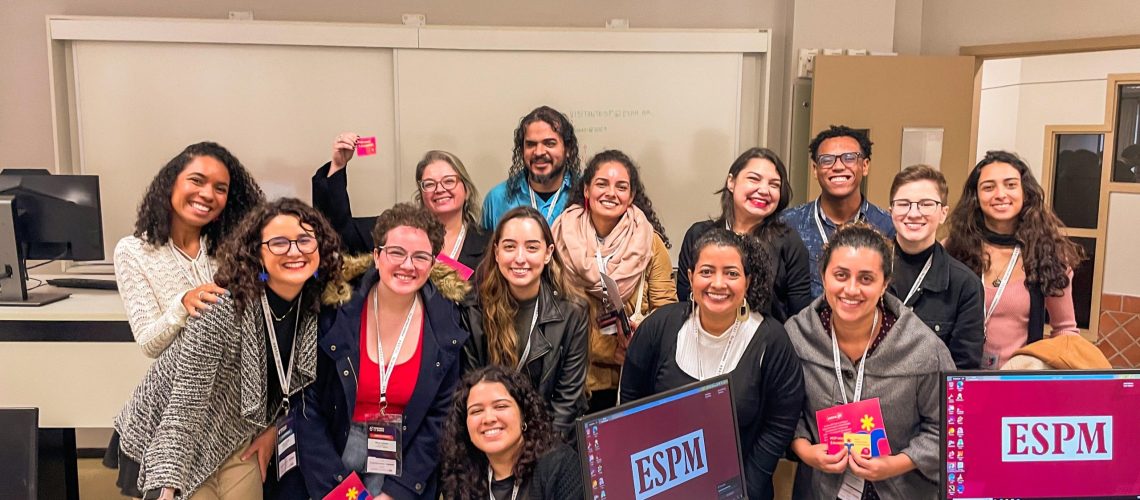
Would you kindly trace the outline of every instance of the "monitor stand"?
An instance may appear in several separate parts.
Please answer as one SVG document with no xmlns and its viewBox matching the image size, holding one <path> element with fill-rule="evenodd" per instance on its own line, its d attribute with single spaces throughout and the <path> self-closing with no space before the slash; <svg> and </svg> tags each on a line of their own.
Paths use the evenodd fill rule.
<svg viewBox="0 0 1140 500">
<path fill-rule="evenodd" d="M 15 197 L 7 195 L 0 195 L 0 306 L 41 306 L 62 300 L 69 297 L 69 293 L 43 292 L 29 292 L 26 285 L 27 269 L 17 237 Z"/>
</svg>

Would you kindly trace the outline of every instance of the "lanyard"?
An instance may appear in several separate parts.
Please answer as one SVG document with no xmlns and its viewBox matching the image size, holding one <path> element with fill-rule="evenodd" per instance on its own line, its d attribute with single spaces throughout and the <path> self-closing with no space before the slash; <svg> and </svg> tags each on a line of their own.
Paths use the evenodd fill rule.
<svg viewBox="0 0 1140 500">
<path fill-rule="evenodd" d="M 396 365 L 403 344 L 405 340 L 418 304 L 418 294 L 414 299 L 400 333 L 389 362 L 384 365 L 384 352 L 381 340 L 378 310 L 378 291 L 373 294 L 373 315 L 376 323 L 377 353 L 378 368 L 380 380 L 380 407 L 382 415 L 387 405 L 386 394 L 389 382 Z"/>
<path fill-rule="evenodd" d="M 564 186 L 564 184 L 558 187 L 558 189 L 550 200 L 549 205 L 545 218 L 549 221 L 553 214 L 556 205 Z M 530 196 L 531 205 L 535 210 L 539 210 L 534 190 L 530 186 L 528 181 L 527 184 Z"/>
<path fill-rule="evenodd" d="M 876 309 L 871 331 L 871 335 L 867 342 L 863 355 L 860 359 L 856 379 L 852 402 L 858 402 L 861 398 L 861 394 L 863 386 L 865 364 L 870 345 L 873 343 L 879 322 L 879 311 Z M 842 378 L 840 358 L 840 352 L 833 323 L 832 322 L 831 332 L 833 351 L 833 356 L 835 371 L 843 401 L 843 405 L 848 403 L 845 386 Z"/>
<path fill-rule="evenodd" d="M 296 338 L 299 325 L 301 320 L 299 310 L 294 325 L 294 329 L 289 360 L 287 367 L 282 362 L 277 340 L 276 330 L 267 297 L 263 290 L 261 298 L 266 325 L 279 382 L 282 392 L 283 407 L 288 411 L 288 399 L 290 394 L 291 376 L 293 372 L 296 350 Z M 296 300 L 301 301 L 303 295 L 299 295 Z"/>
<path fill-rule="evenodd" d="M 463 224 L 461 230 L 456 239 L 455 243 L 452 248 L 448 255 L 451 259 L 457 259 L 461 248 L 464 241 L 467 230 L 466 224 Z"/>
<path fill-rule="evenodd" d="M 715 377 L 723 374 L 734 342 L 742 322 L 738 318 L 733 324 L 730 331 L 728 339 L 715 373 L 710 376 Z M 694 316 L 692 326 L 692 332 L 693 338 L 697 341 L 699 347 L 699 334 L 698 330 L 699 318 L 699 312 Z M 707 379 L 704 373 L 699 352 L 697 355 L 698 370 L 698 374 L 701 380 Z"/>
<path fill-rule="evenodd" d="M 1004 292 L 1006 286 L 1015 266 L 1020 254 L 1020 245 L 1016 245 L 1014 249 L 1010 260 L 1003 274 L 994 297 L 991 302 L 990 306 L 984 312 L 984 329 L 988 324 L 988 322 L 992 316 Z M 982 278 L 983 286 L 986 284 Z"/>
<path fill-rule="evenodd" d="M 179 248 L 171 241 L 169 244 L 170 251 L 182 275 L 193 288 L 209 282 L 213 281 L 213 271 L 208 258 L 206 258 L 205 266 L 207 275 L 202 277 L 198 265 L 198 258 L 192 258 Z M 190 262 L 190 267 L 194 271 L 193 275 L 183 266 L 178 262 L 181 260 L 179 254 Z M 206 247 L 206 241 L 203 236 L 200 240 L 199 255 L 203 255 Z"/>
<path fill-rule="evenodd" d="M 497 500 L 494 496 L 492 489 L 493 475 L 493 471 L 490 465 L 488 465 L 488 488 L 489 500 Z M 513 500 L 517 500 L 517 498 L 520 487 L 518 480 L 514 478 L 512 492 L 510 499 Z"/>
<path fill-rule="evenodd" d="M 933 253 L 931 254 L 926 261 L 921 271 L 903 301 L 904 305 L 908 304 L 920 287 L 932 264 Z"/>
<path fill-rule="evenodd" d="M 819 198 L 816 199 L 813 214 L 814 221 L 823 243 L 825 245 L 830 241 L 823 226 L 821 218 L 819 214 L 822 210 L 819 202 Z M 853 222 L 860 222 L 863 218 L 862 206 L 856 216 Z"/>
<path fill-rule="evenodd" d="M 517 371 L 521 371 L 525 364 L 531 350 L 533 334 L 537 321 L 540 301 L 537 297 L 534 306 L 534 311 L 532 315 L 532 320 L 527 335 L 527 341 L 523 352 L 518 362 Z M 540 287 L 540 293 L 539 298 L 541 295 L 541 284 Z"/>
</svg>

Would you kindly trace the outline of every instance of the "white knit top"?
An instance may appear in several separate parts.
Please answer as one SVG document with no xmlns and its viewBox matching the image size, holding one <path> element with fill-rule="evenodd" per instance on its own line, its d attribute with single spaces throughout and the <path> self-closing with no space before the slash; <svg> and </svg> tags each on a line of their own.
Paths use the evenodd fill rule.
<svg viewBox="0 0 1140 500">
<path fill-rule="evenodd" d="M 192 259 L 183 254 L 170 244 L 156 247 L 134 236 L 126 236 L 117 243 L 114 254 L 115 273 L 120 295 L 127 313 L 130 326 L 136 341 L 146 356 L 155 358 L 167 348 L 185 325 L 188 314 L 180 301 L 186 292 L 204 283 L 212 281 L 215 265 L 206 253 L 207 243 L 204 236 L 200 242 L 198 255 Z"/>
<path fill-rule="evenodd" d="M 716 370 L 722 358 L 726 360 L 724 373 L 731 372 L 738 364 L 764 318 L 760 313 L 751 312 L 745 320 L 734 326 L 737 330 L 735 338 L 731 338 L 731 329 L 719 335 L 714 335 L 706 331 L 700 324 L 698 311 L 694 310 L 693 314 L 686 320 L 679 331 L 675 359 L 679 368 L 691 377 L 701 381 L 717 375 Z"/>
</svg>

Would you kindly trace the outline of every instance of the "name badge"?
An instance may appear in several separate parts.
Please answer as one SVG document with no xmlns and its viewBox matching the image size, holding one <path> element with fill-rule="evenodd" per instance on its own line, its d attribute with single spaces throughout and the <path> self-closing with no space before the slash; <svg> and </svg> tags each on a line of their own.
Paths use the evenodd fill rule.
<svg viewBox="0 0 1140 500">
<path fill-rule="evenodd" d="M 842 485 L 838 495 L 839 500 L 860 500 L 865 486 L 865 480 L 856 476 L 849 470 L 846 470 L 844 476 Z"/>
<path fill-rule="evenodd" d="M 367 451 L 366 472 L 368 473 L 398 476 L 402 474 L 403 455 L 402 451 L 403 420 L 402 415 L 379 415 L 367 421 Z"/>
<path fill-rule="evenodd" d="M 622 308 L 597 315 L 597 325 L 599 330 L 602 335 L 615 335 L 620 334 L 628 339 L 632 334 L 632 330 L 627 316 Z"/>
<path fill-rule="evenodd" d="M 296 437 L 293 425 L 293 418 L 291 413 L 287 413 L 276 420 L 276 430 L 277 434 L 275 452 L 277 463 L 277 473 L 278 479 L 281 479 L 284 475 L 298 466 L 298 455 L 297 450 Z"/>
</svg>

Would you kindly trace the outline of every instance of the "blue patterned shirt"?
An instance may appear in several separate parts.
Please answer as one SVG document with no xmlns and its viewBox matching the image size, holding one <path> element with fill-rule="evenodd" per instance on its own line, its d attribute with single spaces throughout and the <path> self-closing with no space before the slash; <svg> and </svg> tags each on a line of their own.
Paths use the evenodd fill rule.
<svg viewBox="0 0 1140 500">
<path fill-rule="evenodd" d="M 530 205 L 540 212 L 547 220 L 548 224 L 553 225 L 554 221 L 565 210 L 571 187 L 571 173 L 565 172 L 562 185 L 558 191 L 548 199 L 544 199 L 533 192 L 528 182 L 524 179 L 520 182 L 522 189 L 510 190 L 510 179 L 503 181 L 492 188 L 484 198 L 481 225 L 489 231 L 494 231 L 502 215 L 515 207 Z"/>
<path fill-rule="evenodd" d="M 819 297 L 823 292 L 819 263 L 824 245 L 838 227 L 824 215 L 818 199 L 786 210 L 781 215 L 781 220 L 798 232 L 808 250 L 812 298 Z M 880 231 L 889 239 L 894 240 L 895 232 L 890 213 L 868 202 L 864 196 L 856 220 L 866 222 Z"/>
</svg>

